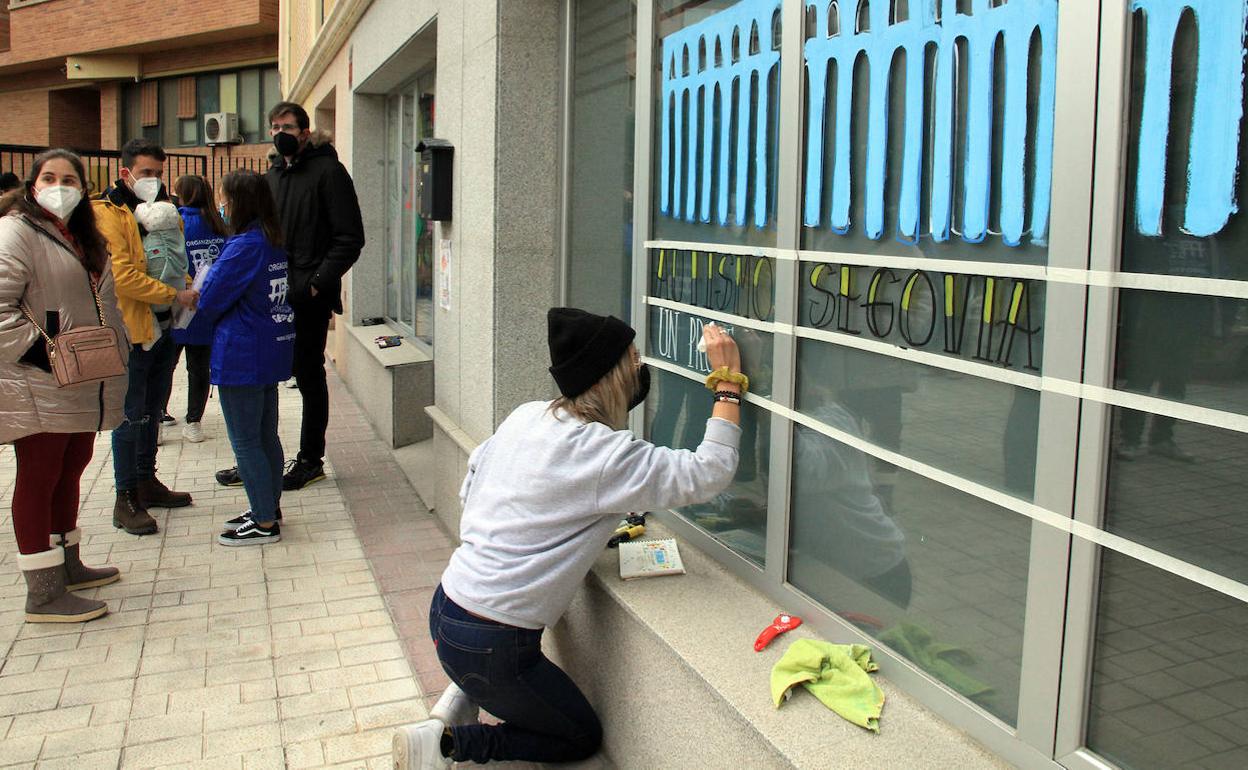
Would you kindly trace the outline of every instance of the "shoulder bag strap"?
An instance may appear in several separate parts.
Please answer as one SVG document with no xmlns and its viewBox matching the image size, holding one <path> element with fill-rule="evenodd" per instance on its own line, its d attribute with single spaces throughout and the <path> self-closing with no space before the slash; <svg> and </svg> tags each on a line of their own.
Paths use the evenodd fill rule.
<svg viewBox="0 0 1248 770">
<path fill-rule="evenodd" d="M 24 214 L 21 218 L 24 222 L 38 233 L 74 256 L 75 260 L 79 260 L 79 256 L 75 253 L 64 243 L 33 222 Z M 106 326 L 102 305 L 95 283 L 88 270 L 88 284 L 91 291 L 97 312 L 97 316 L 100 326 Z M 23 307 L 23 312 L 37 327 L 51 346 L 51 340 L 43 330 L 33 319 L 27 309 Z"/>
</svg>

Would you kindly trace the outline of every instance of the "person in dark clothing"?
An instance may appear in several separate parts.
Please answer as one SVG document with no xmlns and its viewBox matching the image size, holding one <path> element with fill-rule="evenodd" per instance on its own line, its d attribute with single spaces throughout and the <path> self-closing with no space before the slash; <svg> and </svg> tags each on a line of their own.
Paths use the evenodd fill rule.
<svg viewBox="0 0 1248 770">
<path fill-rule="evenodd" d="M 0 194 L 6 193 L 11 190 L 19 188 L 22 184 L 20 179 L 14 172 L 5 172 L 0 175 Z"/>
<path fill-rule="evenodd" d="M 331 314 L 344 312 L 340 297 L 342 278 L 357 260 L 365 241 L 362 219 L 354 184 L 325 133 L 311 131 L 309 116 L 300 104 L 280 102 L 270 110 L 268 117 L 276 153 L 266 177 L 275 198 L 289 260 L 288 301 L 294 312 L 295 342 L 293 373 L 303 398 L 300 450 L 283 477 L 283 490 L 297 490 L 324 478 L 325 435 L 330 416 L 324 357 Z M 218 482 L 227 486 L 242 483 L 236 469 L 226 469 L 217 473 Z"/>
</svg>

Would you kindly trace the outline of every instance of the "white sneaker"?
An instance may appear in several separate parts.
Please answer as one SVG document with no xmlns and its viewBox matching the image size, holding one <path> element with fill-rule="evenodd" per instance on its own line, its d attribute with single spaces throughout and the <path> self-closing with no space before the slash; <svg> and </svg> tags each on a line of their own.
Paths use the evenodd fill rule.
<svg viewBox="0 0 1248 770">
<path fill-rule="evenodd" d="M 479 708 L 455 683 L 450 683 L 442 694 L 437 702 L 429 712 L 430 718 L 438 720 L 448 727 L 479 723 Z"/>
<path fill-rule="evenodd" d="M 164 442 L 165 424 L 161 423 L 158 426 L 158 433 L 156 441 L 157 446 L 162 446 Z"/>
<path fill-rule="evenodd" d="M 442 736 L 445 728 L 441 721 L 434 719 L 427 719 L 398 729 L 392 739 L 392 757 L 394 770 L 439 770 L 451 767 L 451 759 L 442 756 L 440 748 Z"/>
<path fill-rule="evenodd" d="M 184 439 L 192 443 L 202 443 L 206 439 L 200 422 L 187 422 L 182 429 L 182 434 Z"/>
<path fill-rule="evenodd" d="M 293 377 L 283 382 L 284 387 L 290 389 L 294 389 L 298 388 L 297 380 Z"/>
</svg>

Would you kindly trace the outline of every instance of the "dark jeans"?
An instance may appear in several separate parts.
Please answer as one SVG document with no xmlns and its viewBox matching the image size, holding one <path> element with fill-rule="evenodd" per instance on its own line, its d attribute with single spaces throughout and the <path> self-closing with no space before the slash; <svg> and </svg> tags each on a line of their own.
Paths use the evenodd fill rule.
<svg viewBox="0 0 1248 770">
<path fill-rule="evenodd" d="M 139 480 L 154 478 L 156 470 L 157 439 L 160 421 L 171 385 L 175 361 L 176 349 L 169 335 L 164 335 L 146 352 L 140 344 L 132 346 L 128 367 L 128 384 L 124 405 L 124 421 L 112 434 L 113 460 L 116 490 L 121 491 L 134 490 Z"/>
<path fill-rule="evenodd" d="M 595 712 L 572 679 L 541 653 L 542 631 L 517 628 L 471 615 L 448 598 L 439 585 L 435 592 L 430 610 L 430 629 L 442 667 L 450 679 L 478 705 L 504 722 L 497 725 L 469 725 L 452 727 L 455 761 L 525 760 L 537 762 L 561 762 L 583 760 L 596 753 L 602 742 L 602 727 Z"/>
<path fill-rule="evenodd" d="M 293 365 L 293 373 L 302 396 L 302 415 L 299 460 L 315 465 L 322 462 L 325 451 L 325 437 L 329 419 L 329 398 L 326 378 L 324 354 L 332 309 L 315 299 L 293 305 L 295 334 Z"/>
<path fill-rule="evenodd" d="M 281 498 L 284 457 L 278 433 L 278 393 L 276 384 L 263 386 L 219 386 L 218 391 L 227 431 L 254 520 L 258 522 L 268 522 L 275 519 Z"/>
<path fill-rule="evenodd" d="M 176 371 L 177 362 L 184 350 L 186 354 L 188 382 L 188 401 L 185 419 L 186 423 L 196 423 L 201 421 L 209 398 L 210 388 L 210 365 L 211 347 L 206 345 L 176 345 L 174 367 Z M 171 388 L 165 398 L 164 412 L 168 413 L 168 404 L 172 389 L 172 377 Z"/>
</svg>

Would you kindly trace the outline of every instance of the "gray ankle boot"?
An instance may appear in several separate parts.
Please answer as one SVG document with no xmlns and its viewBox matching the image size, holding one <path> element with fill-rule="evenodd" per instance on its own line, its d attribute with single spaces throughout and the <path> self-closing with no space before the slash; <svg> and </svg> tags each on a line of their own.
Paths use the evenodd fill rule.
<svg viewBox="0 0 1248 770">
<path fill-rule="evenodd" d="M 28 593 L 25 608 L 27 622 L 82 622 L 102 616 L 108 611 L 105 602 L 80 597 L 66 591 L 64 550 L 59 546 L 46 551 L 34 554 L 19 554 L 16 561 L 28 584 Z"/>
<path fill-rule="evenodd" d="M 63 534 L 52 533 L 50 537 L 50 546 L 63 548 L 66 579 L 66 590 L 72 591 L 101 586 L 115 582 L 120 579 L 119 569 L 115 567 L 94 568 L 86 566 L 81 562 L 79 550 L 81 539 L 81 528 L 76 528 Z"/>
</svg>

